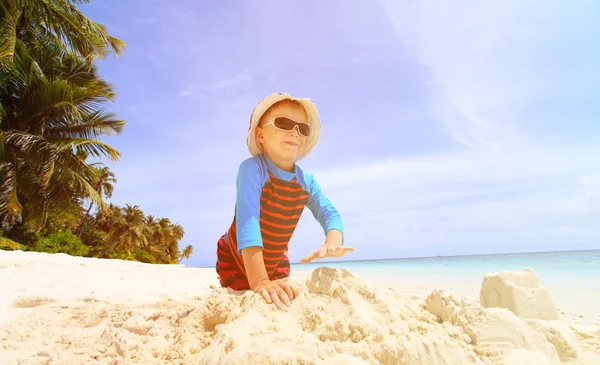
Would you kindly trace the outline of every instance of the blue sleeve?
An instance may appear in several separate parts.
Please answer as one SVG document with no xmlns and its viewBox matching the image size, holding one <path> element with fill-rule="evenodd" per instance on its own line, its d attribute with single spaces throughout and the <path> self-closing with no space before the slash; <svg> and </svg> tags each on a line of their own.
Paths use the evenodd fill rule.
<svg viewBox="0 0 600 365">
<path fill-rule="evenodd" d="M 242 162 L 238 171 L 236 186 L 237 190 L 236 203 L 236 234 L 238 251 L 241 255 L 241 250 L 247 247 L 254 246 L 264 247 L 260 230 L 260 200 L 263 184 L 261 169 L 259 162 L 253 159 L 249 159 Z"/>
<path fill-rule="evenodd" d="M 339 212 L 327 197 L 323 193 L 320 186 L 312 176 L 307 174 L 306 176 L 307 184 L 310 188 L 310 196 L 307 204 L 308 208 L 312 211 L 313 215 L 323 228 L 325 234 L 333 229 L 338 230 L 343 233 L 343 224 Z"/>
</svg>

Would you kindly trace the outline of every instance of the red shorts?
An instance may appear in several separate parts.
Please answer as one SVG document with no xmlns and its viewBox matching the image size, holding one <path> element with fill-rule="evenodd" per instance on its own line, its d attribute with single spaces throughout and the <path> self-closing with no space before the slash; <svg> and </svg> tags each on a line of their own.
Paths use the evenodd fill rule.
<svg viewBox="0 0 600 365">
<path fill-rule="evenodd" d="M 234 290 L 248 290 L 250 289 L 247 277 L 239 266 L 234 257 L 230 247 L 225 241 L 223 236 L 218 240 L 217 249 L 217 256 L 216 269 L 221 286 L 230 288 Z M 277 267 L 269 278 L 271 280 L 275 280 L 289 277 L 290 269 L 289 259 L 285 253 L 281 259 Z"/>
</svg>

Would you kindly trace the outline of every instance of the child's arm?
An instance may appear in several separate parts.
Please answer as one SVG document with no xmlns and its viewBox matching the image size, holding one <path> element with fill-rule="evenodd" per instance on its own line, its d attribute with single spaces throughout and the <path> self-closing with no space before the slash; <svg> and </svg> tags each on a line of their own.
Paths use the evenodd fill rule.
<svg viewBox="0 0 600 365">
<path fill-rule="evenodd" d="M 256 160 L 252 159 L 243 161 L 239 168 L 236 183 L 236 190 L 237 190 L 235 211 L 236 219 L 236 229 L 237 247 L 240 254 L 247 247 L 263 247 L 259 221 L 260 217 L 260 198 L 263 185 L 262 172 L 262 168 Z"/>
<path fill-rule="evenodd" d="M 282 303 L 289 307 L 294 298 L 293 291 L 290 286 L 286 283 L 287 279 L 275 280 L 273 281 L 269 280 L 263 260 L 262 247 L 251 246 L 243 249 L 242 253 L 246 270 L 247 276 L 251 290 L 261 295 L 267 304 L 274 304 L 278 309 L 282 309 Z"/>
<path fill-rule="evenodd" d="M 263 183 L 260 163 L 253 159 L 248 159 L 241 164 L 238 173 L 236 184 L 237 191 L 236 202 L 236 234 L 238 251 L 242 255 L 248 280 L 252 290 L 259 281 L 268 280 L 267 272 L 263 261 L 262 248 L 263 246 L 259 220 L 260 218 L 260 199 Z"/>
<path fill-rule="evenodd" d="M 341 231 L 336 229 L 332 229 L 327 232 L 325 241 L 325 245 L 337 246 L 341 247 L 343 244 L 343 235 Z"/>
<path fill-rule="evenodd" d="M 242 250 L 242 254 L 246 271 L 248 281 L 251 289 L 254 290 L 258 283 L 269 279 L 263 259 L 262 248 L 257 246 L 250 246 Z"/>
<path fill-rule="evenodd" d="M 250 159 L 243 162 L 239 168 L 236 185 L 237 189 L 236 204 L 236 234 L 238 250 L 242 255 L 249 285 L 252 290 L 259 293 L 268 304 L 274 303 L 277 307 L 281 309 L 281 301 L 288 306 L 293 298 L 293 290 L 283 281 L 270 282 L 264 262 L 262 250 L 263 244 L 260 229 L 260 198 L 263 184 L 261 167 L 257 161 Z"/>
<path fill-rule="evenodd" d="M 310 174 L 307 182 L 309 183 L 310 195 L 307 205 L 315 218 L 318 221 L 322 227 L 326 236 L 326 243 L 335 244 L 341 246 L 343 243 L 343 233 L 344 231 L 342 219 L 338 211 L 332 203 L 323 193 L 320 186 L 314 178 Z"/>
<path fill-rule="evenodd" d="M 315 217 L 322 227 L 325 233 L 325 243 L 300 260 L 301 263 L 308 263 L 313 260 L 318 258 L 333 257 L 340 257 L 350 252 L 354 251 L 354 247 L 343 247 L 343 225 L 340 214 L 331 202 L 323 193 L 318 183 L 312 177 L 312 175 L 307 175 L 311 178 L 308 181 L 310 189 L 310 197 L 307 205 Z"/>
</svg>

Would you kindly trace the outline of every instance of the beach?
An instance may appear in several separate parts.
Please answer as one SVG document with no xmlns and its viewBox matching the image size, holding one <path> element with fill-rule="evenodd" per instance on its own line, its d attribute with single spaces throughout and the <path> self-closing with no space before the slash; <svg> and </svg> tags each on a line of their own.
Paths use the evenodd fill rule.
<svg viewBox="0 0 600 365">
<path fill-rule="evenodd" d="M 0 276 L 3 286 L 0 303 L 0 364 L 392 364 L 600 364 L 600 296 L 597 290 L 587 292 L 587 300 L 573 300 L 568 288 L 552 290 L 552 283 L 538 282 L 534 271 L 491 272 L 477 282 L 465 281 L 459 276 L 444 281 L 412 280 L 410 276 L 378 278 L 325 264 L 292 271 L 291 283 L 296 297 L 291 307 L 278 310 L 252 292 L 234 293 L 219 287 L 214 268 L 188 268 L 182 265 L 153 265 L 127 261 L 76 257 L 60 254 L 13 251 L 0 251 Z"/>
</svg>

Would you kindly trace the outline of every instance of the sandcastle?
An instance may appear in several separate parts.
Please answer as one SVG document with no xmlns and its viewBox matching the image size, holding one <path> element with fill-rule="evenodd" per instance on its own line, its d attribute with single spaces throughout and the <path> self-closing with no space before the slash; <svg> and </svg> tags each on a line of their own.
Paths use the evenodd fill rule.
<svg viewBox="0 0 600 365">
<path fill-rule="evenodd" d="M 527 268 L 521 271 L 503 271 L 496 273 L 489 273 L 485 275 L 480 292 L 480 302 L 483 307 L 490 308 L 496 307 L 505 308 L 511 311 L 519 317 L 526 319 L 531 319 L 554 320 L 558 319 L 558 312 L 550 293 L 545 287 L 541 285 L 536 274 L 532 269 Z"/>
</svg>

